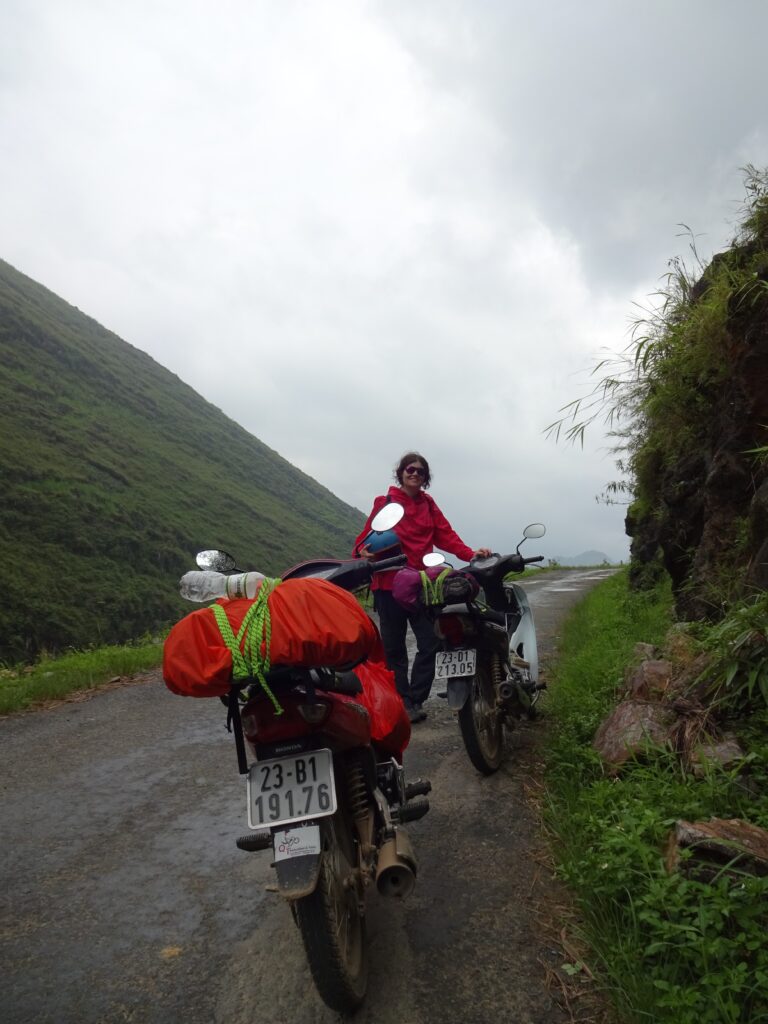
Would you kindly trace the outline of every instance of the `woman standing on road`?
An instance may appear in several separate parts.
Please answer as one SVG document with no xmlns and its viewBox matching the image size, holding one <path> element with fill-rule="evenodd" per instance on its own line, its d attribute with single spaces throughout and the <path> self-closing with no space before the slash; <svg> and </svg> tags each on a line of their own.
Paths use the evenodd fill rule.
<svg viewBox="0 0 768 1024">
<path fill-rule="evenodd" d="M 388 502 L 397 502 L 405 508 L 405 515 L 394 528 L 410 567 L 419 570 L 423 568 L 423 556 L 437 547 L 465 561 L 469 561 L 474 555 L 486 556 L 491 553 L 489 548 L 472 549 L 460 539 L 431 496 L 426 493 L 431 477 L 428 461 L 418 453 L 410 452 L 403 455 L 395 469 L 396 486 L 390 486 L 388 493 L 375 498 L 372 510 L 361 533 L 356 540 L 353 552 L 355 557 L 371 557 L 371 553 L 362 543 L 369 532 L 371 520 Z M 427 717 L 422 705 L 429 695 L 434 675 L 434 666 L 437 643 L 432 623 L 422 608 L 409 613 L 395 601 L 391 592 L 396 569 L 374 574 L 372 585 L 375 609 L 379 616 L 381 634 L 388 666 L 394 672 L 397 688 L 407 709 L 411 722 L 419 722 Z M 417 650 L 409 684 L 406 636 L 409 622 L 417 642 Z"/>
</svg>

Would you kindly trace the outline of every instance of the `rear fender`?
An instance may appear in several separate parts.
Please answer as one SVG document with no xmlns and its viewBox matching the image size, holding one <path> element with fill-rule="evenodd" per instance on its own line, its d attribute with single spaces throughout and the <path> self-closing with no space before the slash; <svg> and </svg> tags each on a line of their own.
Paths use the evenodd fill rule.
<svg viewBox="0 0 768 1024">
<path fill-rule="evenodd" d="M 321 858 L 319 854 L 293 858 L 287 861 L 279 862 L 276 866 L 277 881 L 279 894 L 288 899 L 293 900 L 309 895 L 315 890 L 319 878 Z"/>
<path fill-rule="evenodd" d="M 451 709 L 456 710 L 460 710 L 464 705 L 471 691 L 471 685 L 474 677 L 470 676 L 454 678 L 447 680 L 447 686 L 448 704 Z"/>
</svg>

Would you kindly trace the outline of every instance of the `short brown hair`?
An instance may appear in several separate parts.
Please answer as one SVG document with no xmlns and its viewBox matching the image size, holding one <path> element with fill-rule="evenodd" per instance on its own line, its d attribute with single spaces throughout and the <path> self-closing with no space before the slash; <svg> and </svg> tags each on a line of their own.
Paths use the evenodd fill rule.
<svg viewBox="0 0 768 1024">
<path fill-rule="evenodd" d="M 404 454 L 395 468 L 394 475 L 398 483 L 402 486 L 405 467 L 413 461 L 418 461 L 423 465 L 425 472 L 423 480 L 423 486 L 425 490 L 430 486 L 431 476 L 428 462 L 424 456 L 417 452 L 409 452 Z"/>
</svg>

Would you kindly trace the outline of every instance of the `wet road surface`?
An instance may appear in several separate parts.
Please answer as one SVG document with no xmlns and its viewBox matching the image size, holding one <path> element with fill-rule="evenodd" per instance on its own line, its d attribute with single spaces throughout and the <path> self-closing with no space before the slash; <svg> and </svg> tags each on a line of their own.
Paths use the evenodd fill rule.
<svg viewBox="0 0 768 1024">
<path fill-rule="evenodd" d="M 0 719 L 0 769 L 2 896 L 0 904 L 0 1014 L 8 1024 L 110 1024 L 114 1022 L 208 1024 L 313 1024 L 340 1020 L 316 997 L 288 905 L 264 889 L 272 880 L 269 854 L 239 852 L 233 840 L 245 831 L 245 782 L 237 773 L 233 743 L 224 728 L 225 710 L 218 700 L 181 699 L 168 692 L 156 674 L 132 684 L 49 709 Z M 453 713 L 435 695 L 428 701 L 429 720 L 417 726 L 405 759 L 409 777 L 426 776 L 432 780 L 431 813 L 409 828 L 421 864 L 416 892 L 401 904 L 370 894 L 368 920 L 371 972 L 367 1002 L 353 1020 L 373 1024 L 482 1021 L 557 1024 L 567 1020 L 545 983 L 545 965 L 556 968 L 563 959 L 550 940 L 558 896 L 547 867 L 535 815 L 525 789 L 540 770 L 536 750 L 540 726 L 528 723 L 511 736 L 511 756 L 497 775 L 483 779 L 466 759 Z M 535 615 L 544 674 L 566 612 L 605 573 L 561 570 L 524 581 Z"/>
</svg>

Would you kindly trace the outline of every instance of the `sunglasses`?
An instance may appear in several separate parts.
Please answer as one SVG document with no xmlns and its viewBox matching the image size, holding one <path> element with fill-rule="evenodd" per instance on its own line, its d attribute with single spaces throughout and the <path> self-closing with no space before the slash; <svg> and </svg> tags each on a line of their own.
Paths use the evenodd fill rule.
<svg viewBox="0 0 768 1024">
<path fill-rule="evenodd" d="M 404 472 L 409 475 L 417 475 L 421 477 L 426 477 L 426 471 L 423 467 L 419 467 L 414 465 L 409 465 L 405 467 Z"/>
</svg>

